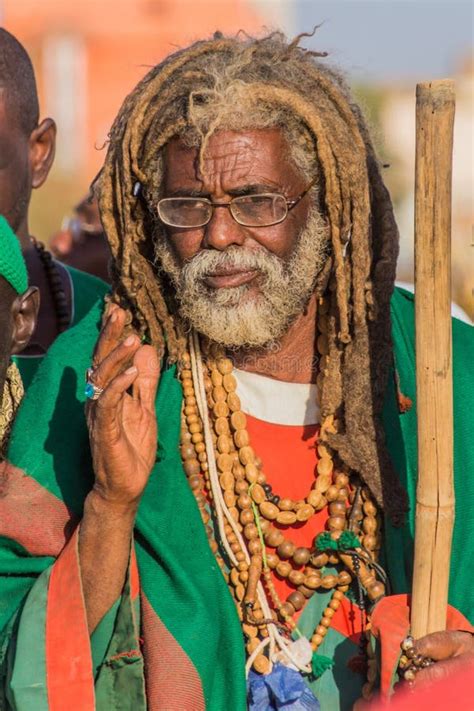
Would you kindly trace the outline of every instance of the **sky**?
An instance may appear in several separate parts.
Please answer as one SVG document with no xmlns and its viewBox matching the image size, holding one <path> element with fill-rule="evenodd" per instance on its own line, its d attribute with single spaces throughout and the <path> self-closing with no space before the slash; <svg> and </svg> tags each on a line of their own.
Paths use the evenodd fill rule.
<svg viewBox="0 0 474 711">
<path fill-rule="evenodd" d="M 315 38 L 305 41 L 305 46 L 329 51 L 333 61 L 346 71 L 362 80 L 380 80 L 409 79 L 417 81 L 446 77 L 455 70 L 461 58 L 469 55 L 474 45 L 473 28 L 474 3 L 470 0 L 287 0 L 286 5 L 291 30 L 298 32 L 311 30 L 314 25 L 323 23 Z"/>
</svg>

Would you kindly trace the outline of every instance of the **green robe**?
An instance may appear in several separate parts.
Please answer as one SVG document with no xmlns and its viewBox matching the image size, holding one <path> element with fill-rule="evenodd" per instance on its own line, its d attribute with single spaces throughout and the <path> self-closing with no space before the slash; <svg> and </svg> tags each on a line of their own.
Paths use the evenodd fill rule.
<svg viewBox="0 0 474 711">
<path fill-rule="evenodd" d="M 77 531 L 71 534 L 93 480 L 84 415 L 83 373 L 90 362 L 100 323 L 101 307 L 99 303 L 77 327 L 62 335 L 50 350 L 17 416 L 8 459 L 14 465 L 0 491 L 0 629 L 4 631 L 0 647 L 6 708 L 22 711 L 55 709 L 56 700 L 77 711 L 140 710 L 156 711 L 246 709 L 244 644 L 233 601 L 207 543 L 197 506 L 189 489 L 179 458 L 181 391 L 174 367 L 162 373 L 156 406 L 159 425 L 158 458 L 139 508 L 129 575 L 120 600 L 105 617 L 89 642 L 83 604 L 77 555 Z M 414 493 L 416 470 L 416 408 L 414 366 L 413 295 L 397 289 L 391 302 L 395 359 L 402 392 L 413 400 L 415 406 L 406 414 L 399 414 L 393 378 L 388 385 L 384 418 L 387 440 L 395 463 L 409 495 L 411 509 L 406 525 L 397 531 L 386 521 L 383 555 L 395 592 L 409 591 L 412 562 Z M 474 555 L 472 518 L 468 507 L 474 496 L 474 458 L 468 435 L 471 420 L 472 375 L 469 369 L 474 359 L 474 329 L 458 321 L 453 321 L 454 353 L 456 524 L 453 545 L 450 603 L 474 621 L 474 602 L 469 576 L 461 573 L 470 569 Z M 358 650 L 338 633 L 330 629 L 319 651 L 335 659 L 335 666 L 311 684 L 323 711 L 349 710 L 360 693 L 362 678 L 349 671 L 345 663 Z M 307 635 L 314 630 L 328 595 L 317 591 L 302 614 L 298 625 Z M 71 659 L 78 660 L 72 675 Z"/>
</svg>

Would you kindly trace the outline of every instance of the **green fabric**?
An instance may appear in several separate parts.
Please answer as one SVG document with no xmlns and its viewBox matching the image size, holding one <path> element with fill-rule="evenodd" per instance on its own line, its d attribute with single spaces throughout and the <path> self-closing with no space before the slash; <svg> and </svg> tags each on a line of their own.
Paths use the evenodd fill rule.
<svg viewBox="0 0 474 711">
<path fill-rule="evenodd" d="M 241 629 L 232 599 L 208 543 L 197 506 L 183 471 L 179 453 L 180 416 L 182 392 L 173 367 L 162 372 L 156 406 L 159 425 L 158 455 L 156 464 L 141 502 L 136 523 L 136 551 L 142 588 L 156 613 L 192 662 L 200 677 L 207 709 L 218 711 L 227 706 L 238 711 L 245 708 L 244 649 Z M 97 304 L 79 324 L 62 335 L 51 348 L 40 368 L 19 411 L 11 438 L 9 459 L 57 497 L 65 501 L 69 509 L 80 516 L 85 496 L 90 489 L 93 479 L 84 414 L 84 373 L 91 360 L 99 330 L 101 307 Z M 32 566 L 27 558 L 25 568 Z M 34 420 L 34 438 L 31 424 Z"/>
<path fill-rule="evenodd" d="M 73 327 L 79 323 L 98 300 L 102 299 L 109 289 L 108 285 L 98 278 L 63 264 L 70 275 L 72 288 L 74 309 L 71 327 Z M 19 368 L 25 390 L 28 389 L 40 365 L 44 358 L 44 355 L 30 355 L 26 356 L 21 354 L 12 358 Z"/>
<path fill-rule="evenodd" d="M 334 666 L 334 659 L 320 654 L 318 653 L 314 653 L 311 662 L 312 674 L 315 678 L 319 678 L 324 672 L 330 669 Z"/>
<path fill-rule="evenodd" d="M 47 593 L 51 568 L 48 568 L 42 573 L 28 596 L 21 615 L 22 624 L 18 627 L 15 638 L 15 649 L 11 656 L 11 663 L 12 671 L 8 690 L 9 694 L 8 700 L 11 708 L 20 710 L 35 709 L 35 711 L 49 711 L 48 701 L 45 649 L 46 611 Z"/>
<path fill-rule="evenodd" d="M 334 666 L 315 679 L 305 676 L 305 681 L 319 701 L 321 706 L 321 711 L 351 711 L 354 702 L 360 697 L 364 678 L 359 674 L 352 671 L 348 666 L 348 662 L 359 653 L 358 645 L 341 633 L 330 627 L 323 641 L 318 649 L 318 654 L 334 660 Z M 308 638 L 312 636 L 325 608 L 331 600 L 332 591 L 318 590 L 309 600 L 303 610 L 298 621 L 298 630 Z M 294 634 L 295 639 L 299 636 Z"/>
<path fill-rule="evenodd" d="M 93 664 L 98 655 L 98 645 L 105 651 L 96 670 L 95 694 L 97 711 L 112 709 L 116 711 L 146 711 L 146 695 L 144 683 L 144 665 L 143 658 L 138 648 L 139 606 L 131 600 L 129 579 L 126 580 L 122 596 L 103 619 L 91 638 Z"/>
<path fill-rule="evenodd" d="M 102 666 L 112 639 L 114 635 L 117 622 L 117 618 L 121 603 L 121 598 L 119 598 L 108 612 L 104 616 L 97 626 L 91 636 L 91 643 L 92 663 L 94 671 L 94 678 L 96 678 L 100 667 Z"/>
<path fill-rule="evenodd" d="M 412 400 L 414 406 L 407 412 L 401 415 L 396 407 L 395 386 L 393 378 L 389 383 L 384 412 L 384 423 L 388 444 L 394 464 L 409 497 L 410 509 L 406 525 L 402 528 L 395 529 L 389 521 L 385 521 L 384 560 L 394 593 L 410 592 L 413 561 L 414 520 L 415 513 L 417 465 L 414 307 L 414 297 L 412 293 L 397 289 L 392 299 L 392 326 L 396 370 L 399 376 L 401 392 Z M 474 623 L 474 590 L 468 571 L 474 570 L 474 519 L 472 512 L 474 497 L 474 448 L 473 444 L 474 424 L 473 412 L 474 390 L 474 328 L 457 319 L 453 319 L 454 466 L 454 476 L 456 497 L 449 594 L 449 602 Z"/>
<path fill-rule="evenodd" d="M 26 267 L 21 251 L 18 239 L 4 217 L 0 215 L 0 276 L 7 280 L 18 294 L 22 294 L 28 289 L 28 279 Z"/>
<path fill-rule="evenodd" d="M 195 501 L 186 482 L 179 455 L 181 390 L 173 367 L 162 373 L 156 406 L 159 428 L 158 457 L 138 512 L 135 542 L 141 584 L 154 610 L 195 666 L 201 678 L 207 710 L 220 711 L 225 707 L 236 711 L 245 708 L 244 655 L 240 625 L 228 590 L 208 545 Z M 11 440 L 9 458 L 79 515 L 93 479 L 84 415 L 83 374 L 89 364 L 97 335 L 101 312 L 99 304 L 78 325 L 59 338 L 44 361 L 19 412 Z M 472 416 L 468 403 L 472 393 L 473 331 L 456 320 L 454 324 L 456 443 L 456 485 L 458 490 L 450 601 L 473 620 L 470 576 L 458 573 L 469 570 L 473 562 L 471 503 L 474 480 L 465 475 L 474 468 L 468 433 Z M 330 628 L 318 652 L 335 660 L 335 666 L 310 684 L 321 703 L 322 711 L 348 711 L 359 694 L 363 678 L 349 671 L 346 662 L 358 652 L 357 645 Z M 412 505 L 416 471 L 415 410 L 402 415 L 397 410 L 392 380 L 388 387 L 384 419 L 389 447 L 398 471 L 408 491 Z M 411 295 L 397 290 L 392 301 L 396 364 L 404 394 L 414 399 L 413 302 Z M 395 592 L 408 589 L 412 552 L 413 510 L 405 527 L 397 530 L 386 523 L 385 550 L 386 563 Z M 8 545 L 0 548 L 0 570 L 24 568 L 30 578 L 51 563 L 48 558 L 32 561 Z M 124 650 L 118 627 L 130 625 L 133 612 L 118 614 L 108 649 L 97 675 L 112 678 L 111 685 L 124 678 L 121 671 L 108 663 L 111 648 Z M 297 625 L 309 637 L 313 632 L 328 593 L 318 593 L 310 600 Z M 143 682 L 134 675 L 125 692 L 139 700 Z M 6 607 L 0 627 L 5 626 L 14 607 L 12 600 Z M 100 711 L 110 708 L 110 700 L 101 697 L 96 707 Z M 25 594 L 23 586 L 15 594 L 18 608 Z M 121 601 L 122 613 L 128 603 L 126 594 Z M 31 425 L 34 420 L 34 439 Z"/>
</svg>

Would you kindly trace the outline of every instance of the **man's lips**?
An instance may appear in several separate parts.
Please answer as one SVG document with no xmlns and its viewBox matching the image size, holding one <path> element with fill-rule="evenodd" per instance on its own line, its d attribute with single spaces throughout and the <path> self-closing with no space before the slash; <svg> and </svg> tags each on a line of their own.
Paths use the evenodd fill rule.
<svg viewBox="0 0 474 711">
<path fill-rule="evenodd" d="M 203 280 L 206 285 L 212 288 L 224 288 L 237 287 L 250 282 L 259 274 L 259 270 L 222 270 L 207 274 Z"/>
</svg>

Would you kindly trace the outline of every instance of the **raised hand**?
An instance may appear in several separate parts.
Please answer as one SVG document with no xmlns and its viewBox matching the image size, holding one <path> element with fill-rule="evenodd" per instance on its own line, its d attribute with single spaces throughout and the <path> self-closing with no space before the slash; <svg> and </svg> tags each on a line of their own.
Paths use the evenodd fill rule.
<svg viewBox="0 0 474 711">
<path fill-rule="evenodd" d="M 95 476 L 94 493 L 110 505 L 136 507 L 145 488 L 156 457 L 157 439 L 157 426 L 155 412 L 155 398 L 160 372 L 159 358 L 154 348 L 141 344 L 137 335 L 131 335 L 122 341 L 125 322 L 125 312 L 118 307 L 112 307 L 97 344 L 93 361 L 93 383 L 104 390 L 98 399 L 88 402 L 86 411 Z"/>
</svg>

